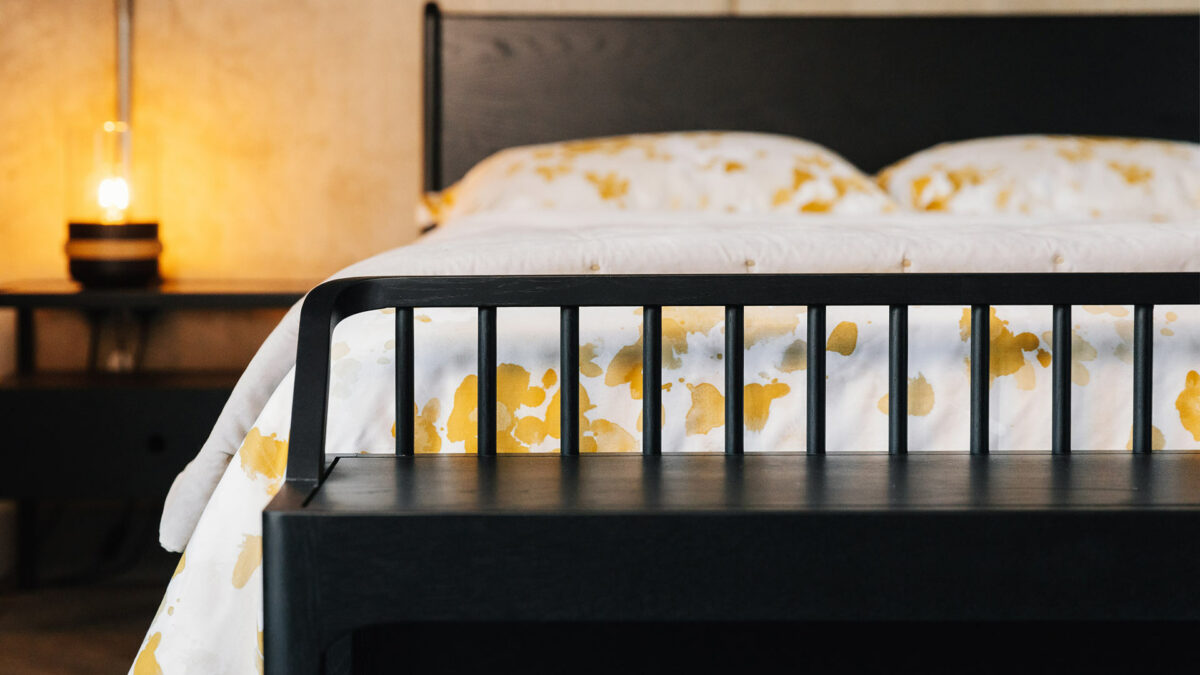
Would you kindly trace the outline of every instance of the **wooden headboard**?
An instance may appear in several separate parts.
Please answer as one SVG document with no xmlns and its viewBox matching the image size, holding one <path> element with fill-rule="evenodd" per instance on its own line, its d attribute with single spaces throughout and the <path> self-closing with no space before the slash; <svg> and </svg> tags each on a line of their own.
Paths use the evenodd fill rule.
<svg viewBox="0 0 1200 675">
<path fill-rule="evenodd" d="M 504 147 L 602 135 L 695 129 L 747 130 L 788 134 L 825 144 L 869 173 L 918 150 L 942 141 L 1017 133 L 1064 133 L 1131 136 L 1200 141 L 1200 15 L 1086 16 L 804 17 L 800 18 L 495 16 L 443 14 L 432 3 L 425 11 L 425 177 L 427 190 L 457 181 L 475 162 Z"/>
</svg>

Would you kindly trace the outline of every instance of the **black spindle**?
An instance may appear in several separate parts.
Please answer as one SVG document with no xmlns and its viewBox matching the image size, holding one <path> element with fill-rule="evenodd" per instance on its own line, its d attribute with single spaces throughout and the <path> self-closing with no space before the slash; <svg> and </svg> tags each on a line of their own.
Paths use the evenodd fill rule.
<svg viewBox="0 0 1200 675">
<path fill-rule="evenodd" d="M 477 411 L 477 451 L 479 455 L 496 455 L 496 384 L 497 368 L 496 357 L 497 311 L 495 307 L 478 307 L 478 357 L 477 368 L 478 372 Z"/>
<path fill-rule="evenodd" d="M 1052 363 L 1052 454 L 1066 454 L 1070 452 L 1071 440 L 1071 380 L 1072 358 L 1072 332 L 1071 325 L 1072 309 L 1071 305 L 1053 305 Z"/>
<path fill-rule="evenodd" d="M 579 455 L 579 308 L 563 306 L 560 311 L 560 367 L 561 373 L 560 390 L 560 435 L 561 439 L 560 454 L 565 455 Z"/>
<path fill-rule="evenodd" d="M 1152 382 L 1153 360 L 1153 305 L 1139 304 L 1135 306 L 1134 319 L 1133 413 L 1132 449 L 1135 454 L 1149 453 L 1152 448 Z"/>
<path fill-rule="evenodd" d="M 742 306 L 731 305 L 726 307 L 725 314 L 725 448 L 726 454 L 743 454 L 744 448 L 744 310 Z"/>
<path fill-rule="evenodd" d="M 642 450 L 644 455 L 661 455 L 661 361 L 662 357 L 661 334 L 661 306 L 644 306 L 643 311 L 643 408 Z"/>
<path fill-rule="evenodd" d="M 808 309 L 807 380 L 807 453 L 812 454 L 825 454 L 825 422 L 826 418 L 825 403 L 826 381 L 826 308 L 822 305 L 810 305 Z"/>
<path fill-rule="evenodd" d="M 395 451 L 397 455 L 410 456 L 415 453 L 414 426 L 415 405 L 414 384 L 414 346 L 413 307 L 401 307 L 396 309 L 395 320 L 395 402 L 396 406 L 395 429 Z"/>
<path fill-rule="evenodd" d="M 893 305 L 890 307 L 889 328 L 889 454 L 905 454 L 907 450 L 908 384 L 908 307 L 904 305 Z"/>
<path fill-rule="evenodd" d="M 990 374 L 990 307 L 986 305 L 973 305 L 971 309 L 971 324 L 972 328 L 970 349 L 971 355 L 970 381 L 971 399 L 970 445 L 972 454 L 986 454 L 989 450 L 989 404 Z"/>
</svg>

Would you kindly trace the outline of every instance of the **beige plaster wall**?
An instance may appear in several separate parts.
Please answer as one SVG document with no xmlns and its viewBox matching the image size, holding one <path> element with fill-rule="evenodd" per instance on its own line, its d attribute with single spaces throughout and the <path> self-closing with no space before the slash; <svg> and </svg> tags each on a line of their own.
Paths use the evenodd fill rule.
<svg viewBox="0 0 1200 675">
<path fill-rule="evenodd" d="M 419 183 L 420 125 L 420 3 L 414 0 L 205 0 L 135 0 L 135 125 L 157 132 L 160 160 L 160 215 L 163 226 L 165 273 L 185 277 L 321 277 L 356 259 L 411 240 L 415 235 L 411 215 Z M 114 106 L 112 0 L 1 0 L 0 5 L 0 279 L 64 275 L 62 252 L 65 142 L 68 128 L 106 120 Z M 791 13 L 864 12 L 1153 11 L 1197 9 L 1194 0 L 767 0 L 449 0 L 442 5 L 452 11 Z"/>
<path fill-rule="evenodd" d="M 163 270 L 175 277 L 320 278 L 359 258 L 414 239 L 412 214 L 420 183 L 420 1 L 404 0 L 135 0 L 134 126 L 153 130 L 159 141 L 160 211 L 165 248 Z M 109 119 L 114 107 L 113 0 L 0 0 L 0 280 L 64 275 L 64 147 L 69 129 Z M 1197 10 L 1197 0 L 588 0 L 447 0 L 442 6 L 449 11 L 672 13 L 832 13 L 1099 11 L 1107 12 Z M 243 331 L 240 347 L 222 351 L 221 358 L 235 364 L 245 360 L 269 324 L 249 333 L 245 320 L 201 321 L 196 334 L 174 327 L 168 333 L 197 336 Z M 163 338 L 154 347 L 158 363 L 191 362 L 189 357 L 168 352 L 187 350 Z M 0 312 L 0 373 L 11 361 L 9 320 Z M 75 346 L 50 344 L 47 358 L 70 366 Z M 45 340 L 68 339 L 73 323 L 65 319 L 44 329 Z"/>
</svg>

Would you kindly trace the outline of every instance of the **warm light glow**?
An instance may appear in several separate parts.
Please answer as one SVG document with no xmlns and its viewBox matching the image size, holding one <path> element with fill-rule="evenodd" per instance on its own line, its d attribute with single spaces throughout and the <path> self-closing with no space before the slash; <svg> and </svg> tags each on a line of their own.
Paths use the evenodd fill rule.
<svg viewBox="0 0 1200 675">
<path fill-rule="evenodd" d="M 98 202 L 104 213 L 104 222 L 121 222 L 124 218 L 124 213 L 130 202 L 130 191 L 127 181 L 121 177 L 110 177 L 102 180 L 99 185 L 98 192 Z"/>
</svg>

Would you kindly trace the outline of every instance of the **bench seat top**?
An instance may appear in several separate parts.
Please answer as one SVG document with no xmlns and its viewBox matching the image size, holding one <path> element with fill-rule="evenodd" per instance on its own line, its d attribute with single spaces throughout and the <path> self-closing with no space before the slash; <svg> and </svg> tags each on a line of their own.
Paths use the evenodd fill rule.
<svg viewBox="0 0 1200 675">
<path fill-rule="evenodd" d="M 472 455 L 346 456 L 335 458 L 324 483 L 302 508 L 308 514 L 366 513 L 411 514 L 445 514 L 701 512 L 981 510 L 1200 510 L 1200 452 L 1168 452 L 1137 456 L 1127 452 L 1079 452 L 1062 457 L 1043 452 L 996 452 L 984 457 L 961 453 L 929 452 L 895 456 L 879 453 L 851 453 L 810 456 L 800 453 L 750 453 L 739 457 L 716 454 L 668 454 L 653 458 L 635 454 L 564 457 L 555 454 L 509 455 L 481 459 Z"/>
</svg>

